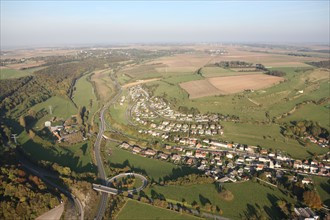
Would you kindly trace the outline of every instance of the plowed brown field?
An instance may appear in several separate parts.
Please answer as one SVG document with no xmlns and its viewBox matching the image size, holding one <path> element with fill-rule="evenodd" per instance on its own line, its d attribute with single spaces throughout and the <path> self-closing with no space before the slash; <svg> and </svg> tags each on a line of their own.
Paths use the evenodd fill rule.
<svg viewBox="0 0 330 220">
<path fill-rule="evenodd" d="M 257 74 L 253 75 L 246 75 L 236 76 L 218 77 L 210 78 L 202 80 L 192 81 L 179 84 L 183 89 L 189 93 L 189 98 L 193 99 L 203 97 L 215 95 L 223 95 L 236 93 L 241 92 L 245 90 L 250 89 L 254 90 L 266 88 L 278 83 L 284 80 L 284 78 L 280 77 L 273 76 L 261 74 Z"/>
</svg>

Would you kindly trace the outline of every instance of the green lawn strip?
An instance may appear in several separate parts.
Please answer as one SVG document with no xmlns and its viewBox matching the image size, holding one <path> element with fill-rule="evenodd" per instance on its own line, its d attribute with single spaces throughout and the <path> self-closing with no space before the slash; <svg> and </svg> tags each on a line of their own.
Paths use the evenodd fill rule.
<svg viewBox="0 0 330 220">
<path fill-rule="evenodd" d="M 167 219 L 178 219 L 182 220 L 193 219 L 202 219 L 191 215 L 183 214 L 170 210 L 157 207 L 153 206 L 149 204 L 142 203 L 135 200 L 131 200 L 129 199 L 125 205 L 119 213 L 115 219 L 117 220 L 132 219 Z"/>
<path fill-rule="evenodd" d="M 112 151 L 111 156 L 107 156 L 106 160 L 107 159 L 111 165 L 112 166 L 127 164 L 129 164 L 131 168 L 132 166 L 134 171 L 138 173 L 140 169 L 142 172 L 146 172 L 147 175 L 157 181 L 161 178 L 168 175 L 172 174 L 173 169 L 178 168 L 180 167 L 171 163 L 162 161 L 155 159 L 147 158 L 140 156 L 119 148 L 120 147 L 115 147 L 110 145 L 110 147 Z"/>
<path fill-rule="evenodd" d="M 283 199 L 292 202 L 292 199 L 286 196 L 280 191 L 278 189 L 262 185 L 249 181 L 242 183 L 238 183 L 224 184 L 225 188 L 233 193 L 234 197 L 233 201 L 225 201 L 220 198 L 213 184 L 204 184 L 185 186 L 179 186 L 175 185 L 169 186 L 157 186 L 157 185 L 145 190 L 147 194 L 151 194 L 151 190 L 153 190 L 160 194 L 164 195 L 166 199 L 174 200 L 180 202 L 184 199 L 188 205 L 195 201 L 202 207 L 202 203 L 208 200 L 214 205 L 216 205 L 223 210 L 223 216 L 233 219 L 241 219 L 248 210 L 256 209 L 257 206 L 265 210 L 269 217 L 273 219 L 279 219 L 282 217 L 275 204 L 278 199 Z"/>
<path fill-rule="evenodd" d="M 10 69 L 0 68 L 0 80 L 3 79 L 9 79 L 18 78 L 26 76 L 31 75 L 31 72 L 27 71 L 12 69 Z"/>
<path fill-rule="evenodd" d="M 326 206 L 330 207 L 330 178 L 328 177 L 326 177 L 312 176 L 313 182 L 316 188 L 316 189 L 320 196 L 322 201 Z"/>
<path fill-rule="evenodd" d="M 262 74 L 262 72 L 243 72 L 235 71 L 231 69 L 227 69 L 219 67 L 203 67 L 202 70 L 202 75 L 205 77 L 215 77 L 232 76 L 245 75 L 258 74 Z"/>
<path fill-rule="evenodd" d="M 73 100 L 79 108 L 85 106 L 86 109 L 89 110 L 90 114 L 89 115 L 91 121 L 92 116 L 97 109 L 99 108 L 98 103 L 93 86 L 92 85 L 87 79 L 91 74 L 87 74 L 78 79 L 75 85 L 75 90 L 73 94 Z"/>
</svg>

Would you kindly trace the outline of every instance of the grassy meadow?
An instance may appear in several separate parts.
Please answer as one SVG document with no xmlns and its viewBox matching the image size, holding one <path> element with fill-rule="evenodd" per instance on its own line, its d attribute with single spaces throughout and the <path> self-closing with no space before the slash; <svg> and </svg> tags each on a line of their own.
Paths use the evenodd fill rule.
<svg viewBox="0 0 330 220">
<path fill-rule="evenodd" d="M 18 78 L 26 76 L 31 75 L 31 72 L 23 70 L 19 70 L 3 68 L 0 68 L 0 80 L 3 79 L 9 79 Z"/>
<path fill-rule="evenodd" d="M 72 170 L 76 172 L 96 172 L 97 169 L 94 165 L 92 161 L 91 148 L 94 146 L 89 142 L 84 142 L 76 144 L 69 146 L 57 146 L 50 143 L 40 138 L 33 140 L 24 132 L 19 135 L 19 139 L 18 139 L 22 146 L 22 148 L 32 161 L 39 161 L 43 160 L 58 163 L 59 165 L 68 167 Z"/>
<path fill-rule="evenodd" d="M 133 171 L 137 172 L 141 171 L 150 177 L 158 181 L 158 179 L 168 175 L 172 174 L 173 169 L 180 167 L 175 165 L 174 164 L 154 159 L 148 158 L 143 157 L 132 153 L 110 144 L 109 143 L 107 147 L 111 149 L 111 155 L 106 157 L 106 159 L 110 165 L 115 167 L 117 166 L 121 166 L 124 164 L 129 164 Z"/>
<path fill-rule="evenodd" d="M 149 189 L 147 193 L 151 195 L 151 190 L 164 195 L 166 199 L 173 201 L 182 202 L 183 198 L 186 204 L 190 205 L 195 200 L 203 210 L 202 205 L 208 201 L 217 206 L 223 210 L 223 216 L 232 219 L 240 219 L 245 216 L 245 213 L 253 212 L 258 206 L 266 212 L 269 218 L 274 219 L 281 219 L 281 215 L 275 204 L 278 199 L 283 199 L 287 201 L 292 201 L 292 199 L 284 195 L 280 190 L 249 181 L 242 183 L 234 183 L 224 184 L 225 188 L 233 193 L 234 197 L 233 201 L 225 201 L 220 198 L 213 184 L 204 184 L 185 186 L 154 186 Z"/>
<path fill-rule="evenodd" d="M 224 126 L 224 134 L 221 138 L 228 141 L 232 141 L 244 144 L 256 145 L 255 146 L 259 145 L 264 148 L 270 148 L 280 150 L 286 152 L 294 158 L 298 158 L 303 159 L 309 157 L 314 153 L 320 154 L 328 151 L 327 149 L 319 147 L 318 145 L 312 144 L 307 147 L 302 146 L 295 140 L 289 138 L 285 139 L 280 132 L 280 126 L 276 124 L 268 124 L 270 125 L 258 124 L 237 123 L 229 122 L 224 122 L 220 123 Z"/>
<path fill-rule="evenodd" d="M 177 212 L 161 208 L 156 207 L 151 205 L 139 202 L 135 200 L 131 200 L 129 199 L 126 203 L 125 205 L 115 218 L 116 220 L 135 219 L 139 219 L 143 220 L 147 219 L 172 220 L 178 219 L 176 220 L 187 220 L 200 219 L 202 218 L 193 217 L 195 216 L 185 214 L 181 214 Z"/>
<path fill-rule="evenodd" d="M 80 107 L 85 106 L 90 112 L 90 117 L 99 107 L 97 97 L 96 97 L 94 89 L 92 85 L 87 79 L 90 75 L 91 74 L 87 74 L 78 79 L 75 85 L 75 90 L 73 94 L 73 100 L 79 108 Z"/>
</svg>

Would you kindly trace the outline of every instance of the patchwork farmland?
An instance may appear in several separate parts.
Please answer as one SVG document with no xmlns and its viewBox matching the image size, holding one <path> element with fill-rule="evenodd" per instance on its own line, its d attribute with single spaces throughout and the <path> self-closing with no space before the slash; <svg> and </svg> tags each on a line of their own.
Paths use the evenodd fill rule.
<svg viewBox="0 0 330 220">
<path fill-rule="evenodd" d="M 216 95 L 223 95 L 237 93 L 246 90 L 255 90 L 269 87 L 280 82 L 284 80 L 282 77 L 278 77 L 266 75 L 258 74 L 251 75 L 232 76 L 220 77 L 216 77 L 200 80 L 182 83 L 180 85 L 185 91 L 189 93 L 189 98 L 191 99 L 209 96 Z"/>
</svg>

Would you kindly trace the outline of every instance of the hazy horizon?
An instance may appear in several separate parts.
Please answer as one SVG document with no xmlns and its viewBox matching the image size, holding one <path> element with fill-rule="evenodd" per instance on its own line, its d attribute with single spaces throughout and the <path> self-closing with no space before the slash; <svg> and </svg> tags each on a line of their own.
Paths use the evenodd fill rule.
<svg viewBox="0 0 330 220">
<path fill-rule="evenodd" d="M 172 1 L 164 2 L 143 1 L 137 2 L 100 1 L 92 2 L 87 1 L 53 2 L 27 1 L 1 1 L 1 49 L 25 47 L 55 46 L 96 45 L 140 43 L 173 43 L 222 42 L 267 43 L 271 42 L 282 43 L 314 43 L 329 44 L 329 1 L 272 1 L 268 2 L 252 1 L 237 2 L 221 1 L 217 2 L 211 1 L 204 2 L 194 1 L 188 2 L 182 1 L 176 2 Z"/>
</svg>

